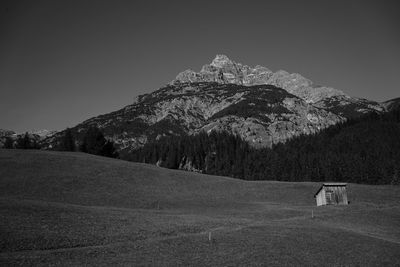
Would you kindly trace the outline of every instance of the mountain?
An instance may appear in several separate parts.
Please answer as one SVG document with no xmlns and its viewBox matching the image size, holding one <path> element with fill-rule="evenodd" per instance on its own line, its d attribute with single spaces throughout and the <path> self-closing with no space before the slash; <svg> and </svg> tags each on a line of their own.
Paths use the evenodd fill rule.
<svg viewBox="0 0 400 267">
<path fill-rule="evenodd" d="M 330 87 L 316 86 L 309 80 L 298 74 L 290 74 L 285 71 L 273 72 L 266 67 L 258 66 L 253 68 L 233 61 L 223 55 L 217 55 L 211 63 L 203 66 L 200 72 L 189 70 L 182 72 L 169 84 L 151 93 L 139 96 L 135 102 L 117 111 L 95 117 L 83 122 L 72 129 L 79 140 L 90 126 L 96 126 L 100 128 L 108 139 L 112 139 L 121 151 L 129 152 L 164 136 L 173 135 L 195 134 L 200 132 L 225 131 L 239 136 L 255 148 L 270 147 L 274 144 L 283 142 L 295 136 L 314 133 L 349 118 L 353 118 L 369 112 L 382 112 L 386 109 L 376 102 L 351 97 L 339 90 Z M 59 137 L 64 133 L 60 132 L 45 140 L 45 145 L 50 148 L 55 146 Z"/>
<path fill-rule="evenodd" d="M 131 150 L 141 147 L 146 143 L 168 135 L 194 134 L 203 131 L 209 132 L 214 130 L 221 131 L 226 131 L 236 134 L 256 147 L 270 146 L 275 143 L 282 142 L 296 135 L 313 133 L 343 120 L 343 118 L 325 110 L 313 106 L 300 98 L 272 85 L 258 85 L 250 86 L 205 82 L 201 83 L 182 83 L 166 86 L 152 93 L 139 97 L 137 102 L 118 111 L 92 118 L 78 125 L 72 129 L 79 137 L 91 126 L 97 126 L 119 146 L 120 150 Z"/>
</svg>

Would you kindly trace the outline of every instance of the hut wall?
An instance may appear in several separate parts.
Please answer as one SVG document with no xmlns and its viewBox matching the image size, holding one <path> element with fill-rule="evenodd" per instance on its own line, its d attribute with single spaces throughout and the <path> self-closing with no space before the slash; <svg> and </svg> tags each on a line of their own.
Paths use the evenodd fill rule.
<svg viewBox="0 0 400 267">
<path fill-rule="evenodd" d="M 346 188 L 345 186 L 326 186 L 324 185 L 315 197 L 316 198 L 317 206 L 326 205 L 348 205 L 347 193 Z"/>
<path fill-rule="evenodd" d="M 325 196 L 325 204 L 331 204 L 348 205 L 347 196 L 346 188 L 342 186 L 326 186 L 320 191 L 323 191 Z M 330 194 L 331 196 L 327 195 Z"/>
<path fill-rule="evenodd" d="M 317 204 L 317 206 L 326 205 L 325 191 L 323 190 L 322 190 L 317 194 L 316 198 Z"/>
</svg>

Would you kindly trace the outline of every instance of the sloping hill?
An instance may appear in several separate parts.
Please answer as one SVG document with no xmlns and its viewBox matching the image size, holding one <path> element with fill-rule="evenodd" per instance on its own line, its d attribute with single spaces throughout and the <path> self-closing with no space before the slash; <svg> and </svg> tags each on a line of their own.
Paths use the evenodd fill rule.
<svg viewBox="0 0 400 267">
<path fill-rule="evenodd" d="M 61 202 L 82 205 L 111 206 L 129 208 L 149 208 L 156 200 L 170 207 L 184 206 L 193 203 L 214 205 L 223 202 L 264 201 L 286 203 L 297 203 L 303 205 L 309 205 L 314 203 L 311 193 L 316 190 L 318 186 L 312 183 L 294 184 L 284 184 L 275 182 L 263 183 L 249 183 L 224 177 L 210 176 L 187 172 L 170 170 L 146 164 L 134 163 L 81 153 L 42 151 L 8 150 L 0 150 L 1 161 L 3 166 L 0 170 L 1 183 L 0 192 L 2 196 Z M 276 190 L 281 190 L 285 189 L 282 194 L 277 194 Z M 295 194 L 295 198 L 290 197 Z"/>
<path fill-rule="evenodd" d="M 152 266 L 261 265 L 400 265 L 400 191 L 398 187 L 382 186 L 348 185 L 350 205 L 345 207 L 314 207 L 313 194 L 320 184 L 314 183 L 253 182 L 165 169 L 149 165 L 128 162 L 78 153 L 11 150 L 0 150 L 0 261 L 0 265 L 148 265 Z M 311 219 L 311 209 L 315 217 Z M 208 240 L 210 231 L 212 241 Z"/>
</svg>

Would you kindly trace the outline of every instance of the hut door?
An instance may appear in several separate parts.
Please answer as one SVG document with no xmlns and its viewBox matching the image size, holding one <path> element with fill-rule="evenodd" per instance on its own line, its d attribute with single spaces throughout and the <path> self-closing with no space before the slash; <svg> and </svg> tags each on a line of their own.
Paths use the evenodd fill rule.
<svg viewBox="0 0 400 267">
<path fill-rule="evenodd" d="M 332 191 L 328 191 L 328 189 L 325 194 L 326 196 L 326 203 L 327 205 L 334 204 L 335 204 L 335 200 L 334 195 Z"/>
<path fill-rule="evenodd" d="M 339 204 L 340 203 L 340 199 L 338 194 L 336 192 L 334 195 L 335 200 L 335 204 Z"/>
</svg>

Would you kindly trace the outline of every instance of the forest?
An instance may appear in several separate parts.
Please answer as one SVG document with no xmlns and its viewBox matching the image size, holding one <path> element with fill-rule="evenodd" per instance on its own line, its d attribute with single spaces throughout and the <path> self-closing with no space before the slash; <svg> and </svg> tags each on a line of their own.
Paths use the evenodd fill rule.
<svg viewBox="0 0 400 267">
<path fill-rule="evenodd" d="M 400 184 L 400 108 L 384 114 L 371 114 L 335 125 L 312 135 L 304 135 L 296 137 L 284 143 L 276 144 L 272 148 L 254 149 L 239 137 L 223 132 L 201 133 L 190 136 L 165 136 L 154 142 L 150 143 L 128 155 L 126 159 L 133 161 L 156 164 L 162 167 L 174 169 L 183 169 L 201 172 L 207 174 L 227 176 L 247 180 L 311 181 L 334 181 L 373 184 Z"/>
</svg>

